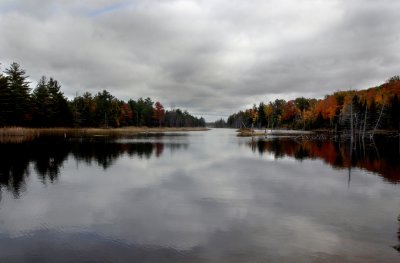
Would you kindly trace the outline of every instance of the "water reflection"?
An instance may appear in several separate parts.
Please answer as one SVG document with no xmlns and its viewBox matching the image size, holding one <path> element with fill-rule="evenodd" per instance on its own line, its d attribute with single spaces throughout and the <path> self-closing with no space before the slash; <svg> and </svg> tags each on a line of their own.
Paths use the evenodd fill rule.
<svg viewBox="0 0 400 263">
<path fill-rule="evenodd" d="M 397 262 L 400 255 L 393 247 L 398 246 L 399 184 L 389 184 L 363 169 L 352 168 L 352 187 L 347 188 L 343 170 L 335 169 L 321 161 L 314 161 L 307 158 L 319 158 L 304 146 L 301 162 L 289 157 L 279 144 L 272 146 L 281 150 L 278 159 L 274 159 L 275 153 L 264 150 L 264 143 L 248 144 L 249 138 L 238 138 L 232 130 L 213 130 L 208 132 L 192 133 L 188 136 L 148 136 L 125 138 L 73 138 L 63 151 L 67 152 L 54 183 L 45 186 L 37 179 L 34 153 L 28 155 L 29 163 L 22 188 L 28 189 L 17 200 L 9 191 L 3 191 L 0 206 L 0 262 L 220 262 Z M 66 143 L 63 138 L 41 143 L 54 145 L 46 151 L 56 151 Z M 45 155 L 43 167 L 51 156 L 50 162 L 57 162 L 55 153 Z M 99 161 L 110 164 L 105 169 Z M 32 145 L 20 148 L 31 151 Z M 248 146 L 254 146 L 254 155 Z M 52 182 L 46 174 L 46 182 Z M 106 150 L 112 153 L 97 153 Z M 130 158 L 128 151 L 134 152 Z"/>
<path fill-rule="evenodd" d="M 249 141 L 247 144 L 251 148 L 253 152 L 257 152 L 261 155 L 268 153 L 272 154 L 276 159 L 285 157 L 286 156 L 293 157 L 297 160 L 314 159 L 321 159 L 330 165 L 335 168 L 349 168 L 349 180 L 351 175 L 351 167 L 358 167 L 372 172 L 377 173 L 390 183 L 400 183 L 400 159 L 399 148 L 397 141 L 393 141 L 386 139 L 380 139 L 373 141 L 369 141 L 363 145 L 355 146 L 350 151 L 350 146 L 345 142 L 326 140 L 322 141 L 296 140 L 289 138 L 276 138 L 272 139 L 261 139 Z"/>
<path fill-rule="evenodd" d="M 159 263 L 168 262 L 204 262 L 199 256 L 199 252 L 195 250 L 177 250 L 171 247 L 155 246 L 144 246 L 136 244 L 127 244 L 119 240 L 115 240 L 91 233 L 72 233 L 56 232 L 45 230 L 41 230 L 30 234 L 29 236 L 10 239 L 0 237 L 0 247 L 9 254 L 13 255 L 13 262 L 28 262 L 26 259 L 29 258 L 29 262 L 122 262 L 155 262 Z M 40 254 L 33 251 L 40 250 Z"/>
<path fill-rule="evenodd" d="M 186 141 L 175 142 L 171 142 L 160 140 L 163 136 L 158 134 L 149 135 L 122 139 L 115 137 L 90 137 L 66 138 L 58 136 L 46 136 L 37 138 L 30 141 L 18 142 L 10 141 L 0 144 L 0 189 L 5 188 L 12 192 L 16 198 L 19 196 L 20 192 L 25 190 L 25 179 L 30 175 L 30 165 L 31 165 L 43 183 L 52 183 L 57 180 L 64 162 L 67 160 L 70 155 L 78 162 L 83 162 L 88 165 L 96 164 L 105 169 L 109 168 L 119 158 L 125 154 L 131 158 L 148 159 L 153 157 L 158 158 L 163 154 L 165 148 L 169 148 L 173 152 L 180 149 L 187 149 L 188 145 Z"/>
<path fill-rule="evenodd" d="M 398 221 L 399 227 L 397 232 L 398 244 L 395 246 L 394 247 L 400 254 L 400 213 L 398 217 Z"/>
</svg>

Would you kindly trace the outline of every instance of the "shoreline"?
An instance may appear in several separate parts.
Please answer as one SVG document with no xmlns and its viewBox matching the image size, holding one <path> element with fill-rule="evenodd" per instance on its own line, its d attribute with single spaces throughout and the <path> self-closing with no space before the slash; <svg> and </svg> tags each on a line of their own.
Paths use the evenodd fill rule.
<svg viewBox="0 0 400 263">
<path fill-rule="evenodd" d="M 139 127 L 131 126 L 133 127 L 113 128 L 57 128 L 45 128 L 11 127 L 4 127 L 0 128 L 0 141 L 3 139 L 12 137 L 16 138 L 27 137 L 36 137 L 42 135 L 46 135 L 63 136 L 67 137 L 80 135 L 89 136 L 96 136 L 129 135 L 136 135 L 144 133 L 155 133 L 178 132 L 201 131 L 207 131 L 211 129 L 204 127 Z"/>
<path fill-rule="evenodd" d="M 307 130 L 295 130 L 291 129 L 287 130 L 283 129 L 238 129 L 237 132 L 237 136 L 242 137 L 248 137 L 271 136 L 290 136 L 294 137 L 299 136 L 346 136 L 343 132 L 339 132 L 335 134 L 334 130 L 323 129 Z M 376 130 L 374 135 L 380 136 L 399 137 L 400 133 L 395 130 Z M 366 138 L 373 134 L 371 130 L 365 132 Z M 359 134 L 354 136 L 360 136 Z"/>
</svg>

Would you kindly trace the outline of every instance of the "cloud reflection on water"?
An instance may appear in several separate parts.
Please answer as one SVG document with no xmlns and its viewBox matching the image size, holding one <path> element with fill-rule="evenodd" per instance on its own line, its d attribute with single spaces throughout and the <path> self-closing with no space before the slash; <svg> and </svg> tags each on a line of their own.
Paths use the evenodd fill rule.
<svg viewBox="0 0 400 263">
<path fill-rule="evenodd" d="M 379 178 L 357 168 L 353 169 L 353 179 L 350 189 L 347 183 L 347 173 L 342 170 L 335 170 L 318 160 L 308 159 L 298 162 L 291 159 L 266 159 L 249 151 L 248 147 L 238 146 L 238 140 L 247 145 L 249 138 L 236 138 L 229 132 L 221 130 L 188 137 L 188 150 L 161 155 L 157 158 L 133 158 L 128 155 L 121 155 L 106 169 L 81 163 L 77 168 L 75 159 L 70 155 L 64 163 L 57 183 L 47 187 L 31 178 L 26 182 L 27 190 L 19 200 L 5 194 L 1 203 L 0 246 L 9 247 L 8 251 L 19 250 L 44 255 L 50 259 L 62 255 L 80 258 L 101 259 L 115 261 L 118 257 L 163 262 L 189 261 L 194 262 L 236 262 L 264 260 L 309 262 L 313 260 L 344 261 L 354 261 L 395 260 L 399 256 L 392 247 L 396 242 L 397 221 L 399 198 L 397 186 L 385 183 Z M 44 251 L 34 244 L 38 242 L 50 250 Z M 0 259 L 8 253 L 17 258 L 12 252 L 0 252 Z"/>
</svg>

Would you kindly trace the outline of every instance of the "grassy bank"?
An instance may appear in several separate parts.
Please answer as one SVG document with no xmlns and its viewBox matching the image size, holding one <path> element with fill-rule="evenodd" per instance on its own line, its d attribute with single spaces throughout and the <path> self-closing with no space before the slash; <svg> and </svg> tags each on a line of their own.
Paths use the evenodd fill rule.
<svg viewBox="0 0 400 263">
<path fill-rule="evenodd" d="M 205 131 L 210 129 L 202 127 L 134 127 L 112 128 L 40 128 L 7 127 L 4 127 L 0 129 L 0 142 L 20 142 L 33 139 L 41 135 L 50 135 L 70 137 L 81 136 L 126 136 L 139 134 L 144 133 L 153 133 L 176 132 L 199 131 Z"/>
</svg>

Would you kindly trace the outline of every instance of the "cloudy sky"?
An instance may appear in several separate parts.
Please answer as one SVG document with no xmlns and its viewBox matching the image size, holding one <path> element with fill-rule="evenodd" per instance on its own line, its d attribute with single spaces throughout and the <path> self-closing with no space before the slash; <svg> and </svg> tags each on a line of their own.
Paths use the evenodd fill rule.
<svg viewBox="0 0 400 263">
<path fill-rule="evenodd" d="M 269 0 L 132 0 L 128 1 L 114 0 L 0 0 L 0 59 L 2 70 L 14 61 L 19 63 L 27 72 L 33 82 L 43 75 L 54 77 L 62 83 L 64 94 L 70 98 L 86 91 L 94 93 L 106 89 L 120 99 L 147 97 L 161 101 L 166 108 L 174 106 L 187 109 L 198 116 L 202 115 L 209 121 L 231 114 L 252 104 L 277 98 L 292 99 L 298 96 L 321 97 L 336 90 L 365 88 L 380 84 L 393 75 L 400 74 L 400 1 L 396 0 Z"/>
</svg>

